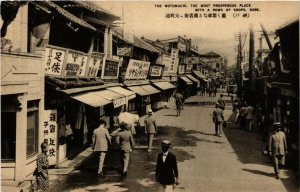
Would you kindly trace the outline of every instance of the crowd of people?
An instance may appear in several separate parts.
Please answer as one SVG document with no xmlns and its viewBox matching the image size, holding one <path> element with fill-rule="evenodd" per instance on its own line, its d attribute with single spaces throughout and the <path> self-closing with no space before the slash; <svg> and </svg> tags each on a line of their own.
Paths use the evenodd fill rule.
<svg viewBox="0 0 300 192">
<path fill-rule="evenodd" d="M 216 97 L 217 93 L 217 86 L 213 84 L 209 86 L 201 86 L 200 89 L 200 94 L 201 96 Z"/>
</svg>

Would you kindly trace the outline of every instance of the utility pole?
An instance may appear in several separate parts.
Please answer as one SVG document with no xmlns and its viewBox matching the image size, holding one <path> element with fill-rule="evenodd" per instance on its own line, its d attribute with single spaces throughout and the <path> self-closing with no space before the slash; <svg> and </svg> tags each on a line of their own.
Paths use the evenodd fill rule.
<svg viewBox="0 0 300 192">
<path fill-rule="evenodd" d="M 253 26 L 254 25 L 250 24 L 250 30 L 249 47 L 249 89 L 251 93 L 253 90 L 253 72 L 254 56 L 254 51 L 255 53 L 254 46 L 254 35 Z"/>
</svg>

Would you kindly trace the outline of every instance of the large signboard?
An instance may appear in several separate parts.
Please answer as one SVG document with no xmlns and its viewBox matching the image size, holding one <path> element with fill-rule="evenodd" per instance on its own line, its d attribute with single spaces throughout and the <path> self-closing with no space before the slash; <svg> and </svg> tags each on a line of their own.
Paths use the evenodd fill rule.
<svg viewBox="0 0 300 192">
<path fill-rule="evenodd" d="M 156 65 L 152 65 L 150 68 L 149 76 L 150 75 L 152 77 L 161 77 L 162 76 L 163 66 Z"/>
<path fill-rule="evenodd" d="M 126 72 L 125 76 L 125 80 L 136 79 L 146 79 L 149 70 L 150 64 L 150 62 L 138 60 L 130 59 Z"/>
<path fill-rule="evenodd" d="M 64 70 L 63 75 L 66 76 L 77 76 L 79 72 L 83 58 L 83 55 L 80 53 L 75 52 L 71 51 L 69 51 L 67 55 L 67 59 L 65 64 L 64 66 Z"/>
<path fill-rule="evenodd" d="M 104 59 L 102 70 L 102 78 L 105 79 L 116 79 L 118 78 L 119 64 L 119 60 L 106 59 L 105 61 Z"/>
<path fill-rule="evenodd" d="M 43 113 L 42 122 L 43 120 L 43 140 L 42 138 L 41 142 L 47 142 L 49 147 L 48 157 L 49 163 L 49 165 L 55 165 L 56 163 L 56 159 L 57 153 L 56 148 L 57 150 L 57 130 L 58 132 L 57 125 L 57 110 L 45 110 Z"/>
<path fill-rule="evenodd" d="M 45 74 L 48 75 L 61 76 L 62 74 L 63 65 L 66 53 L 66 50 L 53 48 L 47 47 L 45 51 Z"/>
</svg>

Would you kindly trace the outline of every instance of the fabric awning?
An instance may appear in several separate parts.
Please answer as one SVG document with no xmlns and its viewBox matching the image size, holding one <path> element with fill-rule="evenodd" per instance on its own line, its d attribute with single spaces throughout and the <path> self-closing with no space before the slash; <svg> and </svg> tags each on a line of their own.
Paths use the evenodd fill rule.
<svg viewBox="0 0 300 192">
<path fill-rule="evenodd" d="M 144 89 L 140 86 L 131 86 L 127 88 L 129 89 L 138 94 L 138 95 L 145 96 L 151 94 L 149 93 Z"/>
<path fill-rule="evenodd" d="M 125 104 L 126 103 L 125 98 L 124 96 L 120 94 L 113 91 L 107 90 L 101 90 L 103 91 L 98 91 L 92 92 L 97 95 L 113 102 L 115 108 Z"/>
<path fill-rule="evenodd" d="M 141 87 L 146 90 L 149 94 L 155 94 L 161 92 L 159 90 L 150 85 L 145 85 L 141 86 Z"/>
<path fill-rule="evenodd" d="M 197 83 L 197 87 L 200 87 L 200 81 L 191 75 L 189 74 L 188 73 L 187 77 L 194 82 Z"/>
<path fill-rule="evenodd" d="M 109 87 L 111 88 L 106 88 L 109 90 L 125 96 L 128 97 L 128 100 L 135 98 L 136 96 L 135 92 L 125 89 L 121 87 Z"/>
<path fill-rule="evenodd" d="M 182 77 L 178 77 L 181 79 L 188 85 L 190 85 L 194 83 L 186 77 L 184 76 Z"/>
<path fill-rule="evenodd" d="M 175 88 L 175 86 L 168 82 L 158 82 L 154 83 L 154 85 L 163 90 L 165 90 Z"/>
<path fill-rule="evenodd" d="M 94 107 L 104 106 L 105 105 L 111 103 L 111 101 L 99 96 L 93 92 L 87 92 L 89 93 L 84 93 L 73 96 L 70 97 L 72 98 L 86 104 L 91 106 Z"/>
<path fill-rule="evenodd" d="M 204 80 L 208 78 L 206 76 L 201 73 L 203 72 L 197 71 L 193 71 L 194 74 L 199 78 L 200 78 Z"/>
</svg>

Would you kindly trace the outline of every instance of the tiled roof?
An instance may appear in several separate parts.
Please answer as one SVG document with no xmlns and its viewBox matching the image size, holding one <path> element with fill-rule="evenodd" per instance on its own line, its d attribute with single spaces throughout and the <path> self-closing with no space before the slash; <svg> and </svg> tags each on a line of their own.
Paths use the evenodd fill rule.
<svg viewBox="0 0 300 192">
<path fill-rule="evenodd" d="M 47 6 L 56 11 L 61 15 L 66 18 L 75 23 L 82 26 L 83 27 L 90 29 L 94 31 L 97 29 L 83 20 L 77 17 L 61 7 L 50 1 L 40 1 L 39 3 L 45 4 Z"/>
<path fill-rule="evenodd" d="M 134 37 L 134 46 L 147 50 L 151 52 L 158 53 L 160 53 L 159 50 L 158 50 L 148 43 L 139 38 L 135 36 Z"/>
</svg>

